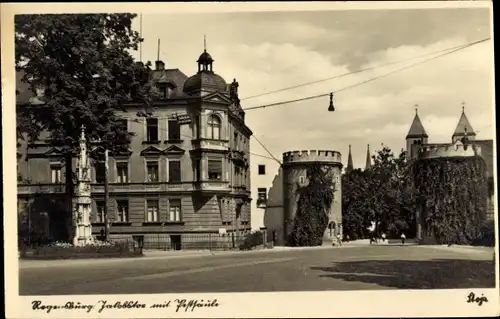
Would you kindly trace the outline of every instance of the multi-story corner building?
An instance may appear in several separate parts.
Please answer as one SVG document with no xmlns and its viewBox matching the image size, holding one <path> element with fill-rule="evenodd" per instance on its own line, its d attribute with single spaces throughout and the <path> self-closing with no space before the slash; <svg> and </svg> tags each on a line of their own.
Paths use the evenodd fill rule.
<svg viewBox="0 0 500 319">
<path fill-rule="evenodd" d="M 108 210 L 111 222 L 110 235 L 124 237 L 135 235 L 156 236 L 163 234 L 178 247 L 184 247 L 186 234 L 223 232 L 241 234 L 251 230 L 251 215 L 249 141 L 252 132 L 245 123 L 245 113 L 241 107 L 238 95 L 238 84 L 235 79 L 229 86 L 224 79 L 213 71 L 213 59 L 205 50 L 198 59 L 198 72 L 190 78 L 178 69 L 167 69 L 162 61 L 157 61 L 151 76 L 162 94 L 153 113 L 145 117 L 138 115 L 144 110 L 142 105 L 131 102 L 122 115 L 124 128 L 135 133 L 128 150 L 119 154 L 110 154 L 109 165 L 109 195 Z M 71 224 L 66 217 L 71 216 L 64 202 L 64 169 L 60 151 L 44 142 L 43 135 L 41 141 L 30 143 L 20 143 L 18 149 L 18 166 L 19 178 L 18 191 L 20 220 L 55 239 L 64 239 L 64 224 L 69 230 Z M 93 232 L 98 235 L 104 227 L 104 163 L 95 160 L 92 170 L 92 218 Z M 25 91 L 18 95 L 18 106 L 35 101 Z M 96 155 L 104 150 L 94 146 L 92 150 Z M 26 88 L 19 84 L 18 91 Z"/>
</svg>

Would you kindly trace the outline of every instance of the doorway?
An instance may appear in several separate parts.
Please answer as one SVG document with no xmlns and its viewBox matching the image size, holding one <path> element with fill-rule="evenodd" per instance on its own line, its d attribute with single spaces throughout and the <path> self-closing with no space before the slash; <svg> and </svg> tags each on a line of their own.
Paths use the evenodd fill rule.
<svg viewBox="0 0 500 319">
<path fill-rule="evenodd" d="M 181 250 L 182 248 L 181 235 L 170 235 L 171 247 L 172 250 Z"/>
</svg>

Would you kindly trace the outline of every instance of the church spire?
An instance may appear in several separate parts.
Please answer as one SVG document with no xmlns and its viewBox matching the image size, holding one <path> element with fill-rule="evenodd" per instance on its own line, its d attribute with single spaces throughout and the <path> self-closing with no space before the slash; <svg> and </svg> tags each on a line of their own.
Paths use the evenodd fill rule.
<svg viewBox="0 0 500 319">
<path fill-rule="evenodd" d="M 423 126 L 418 114 L 418 105 L 415 105 L 415 116 L 409 131 L 406 137 L 406 139 L 413 138 L 428 138 L 428 136 Z"/>
<path fill-rule="evenodd" d="M 349 145 L 348 162 L 347 161 L 346 173 L 351 172 L 353 169 L 353 162 L 351 150 L 351 145 Z"/>
<path fill-rule="evenodd" d="M 465 102 L 462 102 L 462 112 L 459 120 L 453 135 L 452 136 L 452 141 L 454 144 L 457 140 L 461 140 L 463 138 L 474 139 L 476 134 L 469 121 L 465 113 Z"/>
<path fill-rule="evenodd" d="M 368 143 L 367 148 L 367 152 L 366 159 L 365 170 L 366 170 L 371 168 L 371 162 L 370 147 Z"/>
</svg>

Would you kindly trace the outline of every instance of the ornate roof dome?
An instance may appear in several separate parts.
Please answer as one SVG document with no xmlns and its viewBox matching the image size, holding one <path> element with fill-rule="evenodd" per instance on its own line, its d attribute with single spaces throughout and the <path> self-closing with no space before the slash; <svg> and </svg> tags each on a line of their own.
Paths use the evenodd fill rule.
<svg viewBox="0 0 500 319">
<path fill-rule="evenodd" d="M 192 76 L 185 81 L 183 89 L 183 92 L 188 93 L 195 92 L 201 90 L 207 90 L 223 92 L 227 92 L 228 88 L 226 81 L 220 76 L 213 72 L 213 63 L 214 61 L 210 54 L 205 50 L 199 57 L 197 61 L 198 65 L 198 73 Z"/>
<path fill-rule="evenodd" d="M 207 71 L 203 70 L 192 76 L 188 78 L 184 84 L 183 91 L 187 93 L 193 92 L 199 90 L 204 89 L 223 92 L 227 92 L 227 84 L 225 80 L 220 76 L 211 71 Z"/>
</svg>

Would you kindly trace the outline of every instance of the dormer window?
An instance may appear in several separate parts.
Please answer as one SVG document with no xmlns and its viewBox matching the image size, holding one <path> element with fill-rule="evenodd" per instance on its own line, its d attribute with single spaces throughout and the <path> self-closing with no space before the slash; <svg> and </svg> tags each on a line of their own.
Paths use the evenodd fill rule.
<svg viewBox="0 0 500 319">
<path fill-rule="evenodd" d="M 158 91 L 159 89 L 160 98 L 164 99 L 169 98 L 170 94 L 170 90 L 169 86 L 165 83 L 158 83 L 157 85 Z"/>
</svg>

